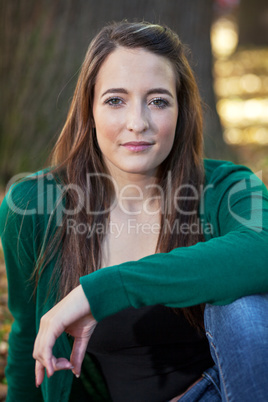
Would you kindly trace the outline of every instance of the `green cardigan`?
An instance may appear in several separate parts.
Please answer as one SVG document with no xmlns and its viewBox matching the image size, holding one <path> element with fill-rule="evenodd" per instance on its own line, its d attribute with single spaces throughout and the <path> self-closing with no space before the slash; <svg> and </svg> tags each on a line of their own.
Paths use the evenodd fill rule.
<svg viewBox="0 0 268 402">
<path fill-rule="evenodd" d="M 99 321 L 109 315 L 131 306 L 138 308 L 145 305 L 163 304 L 172 307 L 182 307 L 204 303 L 221 305 L 229 303 L 240 297 L 251 294 L 268 292 L 268 192 L 264 185 L 248 168 L 228 162 L 204 159 L 206 177 L 204 199 L 200 206 L 199 216 L 204 230 L 205 241 L 190 247 L 180 247 L 168 253 L 151 255 L 140 260 L 106 268 L 85 276 L 80 279 L 83 288 L 91 306 L 94 317 Z M 12 187 L 2 203 L 0 210 L 0 232 L 4 251 L 8 277 L 9 307 L 14 319 L 9 340 L 9 353 L 6 374 L 8 382 L 8 394 L 7 401 L 29 401 L 68 402 L 74 375 L 69 371 L 61 371 L 54 374 L 49 380 L 46 376 L 40 390 L 35 388 L 34 377 L 34 361 L 32 357 L 33 346 L 40 319 L 55 303 L 55 295 L 51 291 L 50 298 L 46 298 L 52 270 L 59 253 L 50 261 L 39 282 L 35 301 L 32 297 L 33 285 L 29 280 L 40 252 L 46 245 L 60 220 L 65 208 L 56 204 L 60 194 L 60 187 L 50 174 L 39 180 L 42 171 L 35 174 L 32 180 L 22 182 Z M 64 332 L 58 339 L 54 348 L 54 355 L 69 358 L 71 349 L 67 336 Z M 207 230 L 210 223 L 212 230 Z M 54 209 L 58 213 L 51 214 Z"/>
</svg>

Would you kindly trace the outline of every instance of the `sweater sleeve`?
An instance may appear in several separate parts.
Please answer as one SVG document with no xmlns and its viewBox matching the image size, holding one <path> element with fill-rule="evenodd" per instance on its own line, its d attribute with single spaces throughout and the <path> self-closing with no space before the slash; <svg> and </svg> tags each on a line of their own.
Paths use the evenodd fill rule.
<svg viewBox="0 0 268 402">
<path fill-rule="evenodd" d="M 28 213 L 30 205 L 24 203 L 26 194 L 28 200 L 32 199 L 29 191 L 29 186 L 17 185 L 11 189 L 2 202 L 0 210 L 0 232 L 6 266 L 8 281 L 8 305 L 14 319 L 9 338 L 9 342 L 8 361 L 6 369 L 6 376 L 8 384 L 8 391 L 7 402 L 16 401 L 43 401 L 41 394 L 41 390 L 36 388 L 34 375 L 35 362 L 32 356 L 34 340 L 36 335 L 35 320 L 35 305 L 33 299 L 33 288 L 29 281 L 35 265 L 34 244 L 34 232 L 33 217 Z"/>
<path fill-rule="evenodd" d="M 212 234 L 205 242 L 200 242 L 192 246 L 177 248 L 168 253 L 157 254 L 149 256 L 137 261 L 132 261 L 116 266 L 106 268 L 80 278 L 80 282 L 91 306 L 94 317 L 98 321 L 125 308 L 132 306 L 138 308 L 145 305 L 163 304 L 170 307 L 185 307 L 205 303 L 220 305 L 228 304 L 238 298 L 252 294 L 268 292 L 268 193 L 263 183 L 247 168 L 230 164 L 220 166 L 213 171 L 207 184 L 203 203 L 200 214 L 204 219 L 204 224 L 210 223 Z"/>
</svg>

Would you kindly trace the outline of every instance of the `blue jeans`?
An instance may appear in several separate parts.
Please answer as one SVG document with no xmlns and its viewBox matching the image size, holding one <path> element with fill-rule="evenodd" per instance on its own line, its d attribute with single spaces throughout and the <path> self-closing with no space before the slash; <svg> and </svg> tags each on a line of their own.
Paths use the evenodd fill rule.
<svg viewBox="0 0 268 402">
<path fill-rule="evenodd" d="M 206 305 L 204 317 L 206 333 L 210 346 L 210 350 L 215 363 L 214 367 L 207 370 L 203 373 L 202 379 L 180 398 L 178 402 L 217 402 L 221 401 L 236 402 L 263 402 L 268 401 L 268 294 L 263 295 L 256 295 L 244 297 L 235 301 L 231 304 L 223 306 L 218 306 Z"/>
</svg>

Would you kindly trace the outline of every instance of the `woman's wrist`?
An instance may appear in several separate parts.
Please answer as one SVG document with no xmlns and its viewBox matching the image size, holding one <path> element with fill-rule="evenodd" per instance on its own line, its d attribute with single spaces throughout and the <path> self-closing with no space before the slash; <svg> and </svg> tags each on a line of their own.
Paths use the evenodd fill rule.
<svg viewBox="0 0 268 402">
<path fill-rule="evenodd" d="M 58 305 L 62 311 L 64 315 L 64 326 L 65 328 L 72 323 L 78 319 L 86 315 L 90 314 L 90 306 L 85 294 L 81 285 L 80 285 L 75 288 L 63 299 L 61 301 Z M 67 313 L 65 317 L 65 312 Z"/>
</svg>

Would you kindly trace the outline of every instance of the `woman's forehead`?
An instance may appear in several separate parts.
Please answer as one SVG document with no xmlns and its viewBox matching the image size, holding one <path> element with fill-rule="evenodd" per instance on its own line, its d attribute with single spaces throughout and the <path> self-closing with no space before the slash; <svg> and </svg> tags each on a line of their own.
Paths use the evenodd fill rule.
<svg viewBox="0 0 268 402">
<path fill-rule="evenodd" d="M 118 47 L 108 56 L 100 68 L 96 81 L 96 86 L 99 88 L 104 86 L 121 87 L 123 84 L 132 87 L 138 84 L 148 86 L 155 86 L 158 82 L 158 85 L 176 86 L 176 76 L 173 64 L 165 57 L 154 53 L 143 48 L 134 48 Z"/>
</svg>

